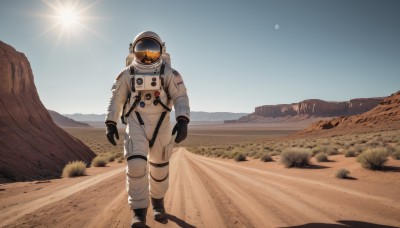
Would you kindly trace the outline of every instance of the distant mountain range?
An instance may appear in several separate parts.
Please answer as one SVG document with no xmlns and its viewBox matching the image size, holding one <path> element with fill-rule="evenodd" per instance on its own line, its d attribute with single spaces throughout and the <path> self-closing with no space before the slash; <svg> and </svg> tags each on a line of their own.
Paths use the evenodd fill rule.
<svg viewBox="0 0 400 228">
<path fill-rule="evenodd" d="M 242 113 L 220 112 L 210 112 L 195 111 L 191 112 L 191 121 L 201 122 L 216 121 L 234 120 L 242 117 L 248 115 L 248 113 Z M 105 114 L 86 114 L 76 113 L 74 114 L 61 114 L 64 116 L 72 119 L 76 121 L 84 122 L 89 121 L 104 121 L 105 119 Z M 171 116 L 175 115 L 174 111 L 171 111 Z"/>
<path fill-rule="evenodd" d="M 49 113 L 54 122 L 58 125 L 64 127 L 90 127 L 90 125 L 86 123 L 79 122 L 75 120 L 68 117 L 62 115 L 54 111 L 50 110 L 48 110 Z"/>
</svg>

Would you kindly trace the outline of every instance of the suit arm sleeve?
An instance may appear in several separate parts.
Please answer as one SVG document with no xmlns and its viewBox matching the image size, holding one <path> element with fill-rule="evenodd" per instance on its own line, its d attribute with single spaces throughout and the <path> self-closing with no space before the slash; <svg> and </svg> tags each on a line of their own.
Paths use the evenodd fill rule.
<svg viewBox="0 0 400 228">
<path fill-rule="evenodd" d="M 173 70 L 168 81 L 168 90 L 172 100 L 174 104 L 175 112 L 175 116 L 177 120 L 179 116 L 180 117 L 186 117 L 189 122 L 190 120 L 190 112 L 189 99 L 187 94 L 187 90 L 183 80 L 181 76 L 177 71 Z"/>
<path fill-rule="evenodd" d="M 129 83 L 129 77 L 130 76 L 125 73 L 127 71 L 122 71 L 119 75 L 114 82 L 114 83 L 111 89 L 111 96 L 107 110 L 106 121 L 112 121 L 116 123 L 118 122 L 118 120 L 122 113 L 122 109 L 130 90 Z"/>
</svg>

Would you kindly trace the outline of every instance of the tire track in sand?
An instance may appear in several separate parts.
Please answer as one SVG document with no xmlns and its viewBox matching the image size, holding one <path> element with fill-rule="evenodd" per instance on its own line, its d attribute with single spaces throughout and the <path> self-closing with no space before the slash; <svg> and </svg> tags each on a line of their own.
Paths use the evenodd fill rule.
<svg viewBox="0 0 400 228">
<path fill-rule="evenodd" d="M 110 178 L 120 173 L 125 170 L 125 166 L 117 169 L 98 175 L 74 185 L 65 188 L 61 190 L 40 198 L 20 204 L 9 207 L 4 211 L 0 215 L 0 226 L 4 226 L 15 221 L 25 215 L 33 212 L 39 209 L 48 205 L 64 199 L 78 192 L 95 185 L 101 182 L 106 179 Z"/>
<path fill-rule="evenodd" d="M 208 190 L 213 192 L 219 202 L 226 202 L 218 209 L 228 212 L 239 212 L 253 227 L 266 227 L 289 226 L 318 222 L 331 224 L 341 220 L 352 220 L 373 222 L 378 224 L 382 223 L 382 218 L 386 224 L 399 225 L 400 221 L 398 217 L 399 207 L 383 196 L 371 195 L 349 189 L 327 184 L 321 181 L 291 176 L 279 173 L 247 167 L 224 161 L 199 156 L 187 152 L 185 156 L 198 173 L 203 173 L 201 180 L 209 183 Z M 234 218 L 236 214 L 232 213 L 230 217 Z"/>
<path fill-rule="evenodd" d="M 354 190 L 325 183 L 323 179 L 311 179 L 306 176 L 295 176 L 285 173 L 242 166 L 242 164 L 194 155 L 183 148 L 178 148 L 170 160 L 170 188 L 165 198 L 165 204 L 169 220 L 169 224 L 161 224 L 154 221 L 152 217 L 152 211 L 150 207 L 147 218 L 147 225 L 154 228 L 161 227 L 165 228 L 172 227 L 280 227 L 302 225 L 309 223 L 317 223 L 334 224 L 341 220 L 353 220 L 380 224 L 384 221 L 387 225 L 400 226 L 400 221 L 398 217 L 400 206 L 391 204 L 391 200 L 378 194 L 368 194 Z M 53 223 L 57 226 L 90 227 L 128 227 L 132 216 L 127 203 L 127 195 L 124 187 L 124 166 L 115 170 L 99 175 L 43 197 L 18 205 L 10 206 L 0 214 L 1 226 L 5 224 L 28 226 L 49 226 Z"/>
</svg>

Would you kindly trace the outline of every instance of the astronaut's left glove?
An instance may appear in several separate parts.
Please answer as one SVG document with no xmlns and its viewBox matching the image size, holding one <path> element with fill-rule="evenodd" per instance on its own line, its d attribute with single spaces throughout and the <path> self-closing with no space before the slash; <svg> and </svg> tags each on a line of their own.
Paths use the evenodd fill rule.
<svg viewBox="0 0 400 228">
<path fill-rule="evenodd" d="M 174 142 L 179 143 L 186 139 L 187 135 L 187 126 L 189 122 L 189 119 L 183 116 L 179 116 L 177 119 L 177 122 L 173 129 L 172 134 L 173 136 L 176 132 L 177 135 Z"/>
<path fill-rule="evenodd" d="M 117 123 L 116 123 L 112 121 L 106 121 L 107 130 L 106 133 L 107 138 L 109 142 L 115 146 L 116 145 L 117 145 L 114 139 L 114 134 L 117 140 L 119 139 L 119 135 L 117 127 Z"/>
</svg>

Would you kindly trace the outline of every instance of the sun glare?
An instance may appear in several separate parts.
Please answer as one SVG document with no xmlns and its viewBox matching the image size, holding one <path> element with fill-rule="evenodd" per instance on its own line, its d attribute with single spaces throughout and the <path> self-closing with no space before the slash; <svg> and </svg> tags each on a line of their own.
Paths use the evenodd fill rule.
<svg viewBox="0 0 400 228">
<path fill-rule="evenodd" d="M 60 23 L 67 27 L 72 26 L 77 23 L 79 22 L 78 19 L 78 15 L 70 9 L 65 9 L 61 11 L 59 15 L 59 19 Z"/>
<path fill-rule="evenodd" d="M 78 38 L 79 40 L 84 41 L 86 36 L 85 34 L 88 32 L 93 34 L 104 40 L 109 41 L 95 30 L 91 28 L 90 23 L 100 19 L 101 20 L 102 18 L 89 15 L 90 9 L 100 2 L 100 0 L 84 2 L 83 4 L 80 0 L 68 0 L 64 1 L 58 0 L 42 0 L 43 3 L 51 10 L 45 13 L 35 14 L 40 17 L 48 19 L 49 25 L 45 29 L 39 36 L 52 32 L 58 33 L 58 38 L 54 41 L 56 41 L 56 47 L 62 40 L 66 39 L 68 41 Z"/>
</svg>

